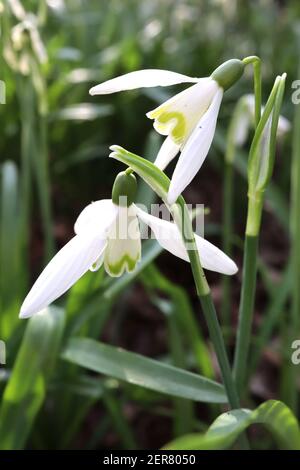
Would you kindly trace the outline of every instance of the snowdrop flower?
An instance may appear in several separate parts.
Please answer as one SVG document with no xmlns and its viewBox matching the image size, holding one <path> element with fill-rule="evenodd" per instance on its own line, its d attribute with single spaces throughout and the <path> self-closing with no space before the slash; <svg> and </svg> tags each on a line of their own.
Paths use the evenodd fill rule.
<svg viewBox="0 0 300 470">
<path fill-rule="evenodd" d="M 254 128 L 255 100 L 255 96 L 252 94 L 247 94 L 241 98 L 237 106 L 237 116 L 236 123 L 234 127 L 234 132 L 233 136 L 235 144 L 241 147 L 245 144 L 246 141 L 251 128 Z M 279 118 L 277 132 L 277 137 L 282 138 L 291 128 L 291 124 L 289 120 L 284 117 L 285 116 L 280 115 Z M 272 114 L 266 127 L 265 134 L 267 134 L 270 129 Z M 261 112 L 264 112 L 264 107 L 262 105 Z"/>
<path fill-rule="evenodd" d="M 114 185 L 111 199 L 97 201 L 89 205 L 81 212 L 74 226 L 75 235 L 54 257 L 48 264 L 35 283 L 24 301 L 20 311 L 20 318 L 28 318 L 43 309 L 63 294 L 88 270 L 95 271 L 103 264 L 106 271 L 110 276 L 121 276 L 125 271 L 132 272 L 141 258 L 141 238 L 139 226 L 139 221 L 143 222 L 152 229 L 155 237 L 162 247 L 181 259 L 188 261 L 188 255 L 177 226 L 173 223 L 153 216 L 142 210 L 134 204 L 136 189 L 136 179 L 132 173 L 126 171 L 118 174 Z M 207 269 L 230 275 L 235 274 L 237 270 L 235 263 L 219 249 L 196 234 L 196 241 L 203 267 Z"/>
<path fill-rule="evenodd" d="M 219 66 L 210 77 L 202 78 L 195 78 L 169 71 L 154 69 L 136 71 L 111 79 L 90 89 L 90 95 L 106 94 L 145 87 L 166 86 L 183 83 L 194 83 L 191 87 L 174 96 L 155 109 L 147 113 L 147 117 L 154 120 L 154 128 L 161 134 L 167 136 L 157 156 L 155 163 L 160 169 L 164 170 L 171 160 L 181 151 L 181 154 L 173 174 L 169 190 L 168 199 L 169 204 L 174 203 L 185 188 L 192 180 L 202 165 L 208 153 L 214 136 L 219 110 L 222 100 L 224 91 L 233 85 L 242 76 L 244 69 L 244 63 L 237 59 L 232 59 Z"/>
</svg>

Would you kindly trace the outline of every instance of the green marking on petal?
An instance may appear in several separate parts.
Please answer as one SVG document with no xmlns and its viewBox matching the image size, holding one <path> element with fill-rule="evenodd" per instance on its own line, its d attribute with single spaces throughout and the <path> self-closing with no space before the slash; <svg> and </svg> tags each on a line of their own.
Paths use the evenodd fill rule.
<svg viewBox="0 0 300 470">
<path fill-rule="evenodd" d="M 174 123 L 170 134 L 176 144 L 181 144 L 185 140 L 187 127 L 186 124 L 186 120 L 184 114 L 178 111 L 164 111 L 159 108 L 148 114 L 151 119 L 155 119 L 155 127 L 158 132 L 167 133 L 170 127 L 170 124 Z"/>
<path fill-rule="evenodd" d="M 136 215 L 136 209 L 134 205 L 127 207 L 119 207 L 119 213 L 115 223 L 110 232 L 104 256 L 104 266 L 107 273 L 112 276 L 117 277 L 122 275 L 124 271 L 131 272 L 135 269 L 137 263 L 141 257 L 141 238 L 138 219 Z"/>
<path fill-rule="evenodd" d="M 135 259 L 130 257 L 130 255 L 126 254 L 123 255 L 122 258 L 115 263 L 111 263 L 106 260 L 105 261 L 105 269 L 108 274 L 113 277 L 117 277 L 121 276 L 126 270 L 129 273 L 134 271 L 135 268 L 140 259 L 140 252 Z"/>
</svg>

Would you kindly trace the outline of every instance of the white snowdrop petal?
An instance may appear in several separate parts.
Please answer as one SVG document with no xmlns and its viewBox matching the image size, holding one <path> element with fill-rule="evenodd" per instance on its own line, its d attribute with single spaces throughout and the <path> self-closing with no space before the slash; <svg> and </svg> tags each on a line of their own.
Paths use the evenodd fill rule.
<svg viewBox="0 0 300 470">
<path fill-rule="evenodd" d="M 91 88 L 89 92 L 91 95 L 106 94 L 146 87 L 166 86 L 183 83 L 196 83 L 199 79 L 183 75 L 175 72 L 157 69 L 145 69 L 142 70 L 131 72 L 104 82 Z"/>
<path fill-rule="evenodd" d="M 192 134 L 184 147 L 174 171 L 172 177 L 168 195 L 168 200 L 169 204 L 173 204 L 177 199 L 178 197 L 195 176 L 201 167 L 208 153 L 214 136 L 218 114 L 223 95 L 223 91 L 220 87 L 214 98 L 210 107 L 200 120 Z"/>
<path fill-rule="evenodd" d="M 107 231 L 114 222 L 117 216 L 118 212 L 118 207 L 113 203 L 111 199 L 106 199 L 93 202 L 84 208 L 77 219 L 74 226 L 74 230 L 76 234 L 81 234 L 93 232 L 94 233 L 101 233 Z"/>
<path fill-rule="evenodd" d="M 172 139 L 173 138 L 167 137 L 164 141 L 157 155 L 156 159 L 154 163 L 159 169 L 164 170 L 167 166 L 173 159 L 178 153 L 180 149 L 180 146 L 174 143 Z"/>
<path fill-rule="evenodd" d="M 195 234 L 196 243 L 200 256 L 201 263 L 203 268 L 223 274 L 231 275 L 235 274 L 239 270 L 233 260 L 222 251 L 214 245 L 208 241 L 201 237 Z"/>
<path fill-rule="evenodd" d="M 21 308 L 20 313 L 20 318 L 27 318 L 46 307 L 63 294 L 93 265 L 101 255 L 106 245 L 106 238 L 98 235 L 76 235 L 56 254 L 43 271 L 35 283 L 25 299 Z"/>
<path fill-rule="evenodd" d="M 172 222 L 158 218 L 144 211 L 137 207 L 137 215 L 144 223 L 150 227 L 154 234 L 157 240 L 162 247 L 176 256 L 189 262 L 189 260 L 181 235 L 176 225 Z"/>
<path fill-rule="evenodd" d="M 176 225 L 172 222 L 166 221 L 153 216 L 138 208 L 137 209 L 138 217 L 151 228 L 157 240 L 162 247 L 176 256 L 186 261 L 189 261 L 188 255 L 180 233 Z M 225 274 L 231 275 L 236 273 L 238 269 L 236 265 L 228 256 L 215 246 L 201 237 L 195 234 L 196 243 L 199 253 L 201 263 L 203 268 Z"/>
</svg>

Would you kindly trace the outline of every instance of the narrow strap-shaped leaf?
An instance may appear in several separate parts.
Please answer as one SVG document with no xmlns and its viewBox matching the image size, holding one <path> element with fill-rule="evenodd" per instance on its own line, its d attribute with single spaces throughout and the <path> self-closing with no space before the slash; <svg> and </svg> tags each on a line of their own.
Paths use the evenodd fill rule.
<svg viewBox="0 0 300 470">
<path fill-rule="evenodd" d="M 46 310 L 30 319 L 28 323 L 18 355 L 9 380 L 4 391 L 0 411 L 0 449 L 16 450 L 24 447 L 38 412 L 44 400 L 48 380 L 55 362 L 64 326 L 64 317 L 63 312 L 59 309 L 53 308 Z"/>
<path fill-rule="evenodd" d="M 1 187 L 0 198 L 0 290 L 1 308 L 0 323 L 1 339 L 8 340 L 11 336 L 12 332 L 18 322 L 18 306 L 26 277 L 24 270 L 20 269 L 22 265 L 20 257 L 20 246 L 21 239 L 20 235 L 19 214 L 19 192 L 18 188 L 19 184 L 19 177 L 17 167 L 13 161 L 6 161 L 1 166 L 1 179 L 0 183 Z M 18 282 L 14 282 L 17 276 Z"/>
<path fill-rule="evenodd" d="M 274 400 L 268 400 L 253 411 L 246 409 L 239 409 L 220 415 L 213 423 L 205 434 L 192 434 L 184 436 L 173 441 L 166 445 L 165 448 L 175 450 L 195 450 L 226 449 L 232 446 L 240 434 L 248 427 L 253 424 L 262 424 L 271 432 L 280 447 L 284 449 L 296 450 L 300 450 L 300 434 L 299 425 L 296 418 L 290 409 L 284 403 Z"/>
<path fill-rule="evenodd" d="M 101 373 L 129 383 L 141 386 L 155 391 L 173 396 L 180 397 L 202 402 L 219 403 L 226 403 L 227 399 L 222 385 L 201 376 L 179 368 L 130 352 L 86 338 L 74 338 L 70 340 L 62 354 L 62 358 L 93 371 Z"/>
</svg>

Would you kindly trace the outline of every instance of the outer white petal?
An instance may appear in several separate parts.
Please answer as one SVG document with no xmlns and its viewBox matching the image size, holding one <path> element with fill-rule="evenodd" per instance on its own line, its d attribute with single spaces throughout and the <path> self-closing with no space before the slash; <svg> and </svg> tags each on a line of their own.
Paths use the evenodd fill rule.
<svg viewBox="0 0 300 470">
<path fill-rule="evenodd" d="M 152 229 L 157 240 L 163 248 L 180 258 L 186 261 L 190 261 L 180 233 L 177 227 L 174 223 L 155 217 L 137 208 L 138 217 Z M 232 275 L 236 273 L 238 269 L 236 265 L 228 256 L 215 246 L 201 237 L 195 234 L 196 243 L 203 268 L 225 274 Z"/>
<path fill-rule="evenodd" d="M 114 222 L 118 214 L 118 207 L 113 203 L 111 199 L 106 199 L 93 202 L 84 208 L 77 219 L 74 226 L 74 230 L 76 234 L 81 234 L 93 232 L 94 233 L 101 233 L 109 230 L 111 226 Z"/>
<path fill-rule="evenodd" d="M 228 256 L 221 250 L 211 243 L 203 238 L 197 235 L 195 235 L 196 242 L 199 253 L 202 266 L 206 269 L 224 274 L 231 275 L 236 274 L 238 270 L 237 266 L 232 259 Z"/>
<path fill-rule="evenodd" d="M 146 69 L 128 73 L 104 82 L 91 88 L 89 92 L 91 95 L 106 94 L 146 87 L 166 86 L 183 83 L 196 83 L 199 79 L 183 75 L 175 72 L 157 69 Z"/>
<path fill-rule="evenodd" d="M 159 169 L 164 170 L 167 166 L 173 159 L 178 153 L 180 149 L 180 146 L 174 143 L 171 137 L 167 137 L 164 141 L 157 155 L 156 159 L 154 163 Z"/>
<path fill-rule="evenodd" d="M 21 318 L 27 318 L 46 307 L 63 294 L 93 265 L 101 255 L 106 245 L 106 237 L 85 234 L 83 235 L 77 235 L 70 240 L 54 257 L 48 264 L 35 283 L 25 299 L 21 308 L 20 315 Z"/>
<path fill-rule="evenodd" d="M 201 167 L 208 153 L 214 136 L 218 114 L 223 95 L 223 90 L 219 88 L 214 98 L 210 107 L 201 119 L 184 147 L 174 171 L 171 182 L 168 195 L 168 200 L 169 204 L 174 203 L 182 192 L 195 176 Z"/>
<path fill-rule="evenodd" d="M 176 225 L 172 222 L 167 221 L 154 216 L 148 213 L 137 207 L 137 215 L 144 223 L 150 227 L 161 246 L 176 256 L 187 261 L 189 260 L 185 247 L 183 243 L 181 235 Z"/>
</svg>

